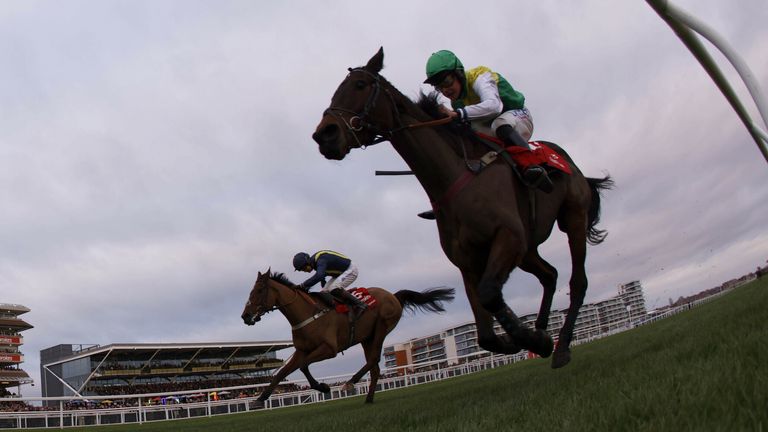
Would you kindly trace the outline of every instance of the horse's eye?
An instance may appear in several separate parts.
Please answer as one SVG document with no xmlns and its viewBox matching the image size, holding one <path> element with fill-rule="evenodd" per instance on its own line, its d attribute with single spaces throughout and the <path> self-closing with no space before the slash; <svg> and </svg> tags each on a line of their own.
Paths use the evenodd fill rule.
<svg viewBox="0 0 768 432">
<path fill-rule="evenodd" d="M 365 88 L 367 85 L 367 83 L 365 81 L 361 80 L 357 80 L 355 83 L 355 87 L 360 90 Z"/>
</svg>

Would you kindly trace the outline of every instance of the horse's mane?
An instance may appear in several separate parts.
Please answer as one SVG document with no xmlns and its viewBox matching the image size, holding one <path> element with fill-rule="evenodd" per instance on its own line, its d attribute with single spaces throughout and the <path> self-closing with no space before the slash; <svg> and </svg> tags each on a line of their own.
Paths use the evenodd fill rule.
<svg viewBox="0 0 768 432">
<path fill-rule="evenodd" d="M 437 119 L 443 117 L 439 110 L 440 104 L 438 100 L 439 95 L 438 92 L 434 91 L 427 94 L 421 91 L 418 99 L 415 104 L 423 111 L 428 115 L 434 119 Z"/>
<path fill-rule="evenodd" d="M 418 108 L 433 119 L 439 119 L 445 116 L 440 110 L 441 104 L 439 100 L 439 94 L 436 90 L 427 94 L 421 91 L 418 99 L 415 103 Z M 451 135 L 466 138 L 469 142 L 473 142 L 477 143 L 477 139 L 468 123 L 460 123 L 454 121 L 440 127 L 438 129 L 451 132 L 447 135 Z M 485 150 L 485 147 L 480 146 L 481 150 Z"/>
<path fill-rule="evenodd" d="M 393 98 L 399 111 L 406 113 L 419 121 L 426 121 L 438 119 L 444 117 L 439 108 L 441 104 L 439 100 L 439 94 L 436 90 L 429 93 L 421 91 L 417 100 L 415 101 L 404 95 L 380 74 L 379 75 L 381 82 L 390 89 L 390 94 Z M 458 155 L 461 155 L 461 141 L 464 140 L 472 141 L 474 136 L 468 123 L 451 122 L 445 125 L 434 127 L 434 130 L 444 137 Z M 485 147 L 479 146 L 480 151 L 484 151 Z"/>
<path fill-rule="evenodd" d="M 280 283 L 289 287 L 291 287 L 295 286 L 295 284 L 289 280 L 285 274 L 281 272 L 272 272 L 274 273 L 270 273 L 270 279 L 276 282 Z"/>
</svg>

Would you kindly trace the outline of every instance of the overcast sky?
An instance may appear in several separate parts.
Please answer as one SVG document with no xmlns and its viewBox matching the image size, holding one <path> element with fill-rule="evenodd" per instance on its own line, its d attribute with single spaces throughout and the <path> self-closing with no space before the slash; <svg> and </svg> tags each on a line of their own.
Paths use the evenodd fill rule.
<svg viewBox="0 0 768 432">
<path fill-rule="evenodd" d="M 0 302 L 24 304 L 33 310 L 22 317 L 36 327 L 24 333 L 25 370 L 39 381 L 39 350 L 59 344 L 289 340 L 291 327 L 277 312 L 253 327 L 244 326 L 239 315 L 258 271 L 272 267 L 300 283 L 308 274 L 292 272 L 293 253 L 330 248 L 350 255 L 359 265 L 358 285 L 417 290 L 444 285 L 456 287 L 459 295 L 444 315 L 408 315 L 385 342 L 400 342 L 472 320 L 458 270 L 447 261 L 439 246 L 435 224 L 415 216 L 429 207 L 426 195 L 413 177 L 374 177 L 374 170 L 407 168 L 388 143 L 354 152 L 341 162 L 324 160 L 310 137 L 348 67 L 363 65 L 383 45 L 386 54 L 383 75 L 405 94 L 414 98 L 421 91 L 426 57 L 440 49 L 452 49 L 468 67 L 484 64 L 501 73 L 525 95 L 536 125 L 533 137 L 562 144 L 587 176 L 613 175 L 617 188 L 604 194 L 602 227 L 610 232 L 605 243 L 588 249 L 589 303 L 615 296 L 618 284 L 640 279 L 650 309 L 754 270 L 768 259 L 768 165 L 724 97 L 672 31 L 644 1 L 486 1 L 470 7 L 466 2 L 360 1 L 59 1 L 5 0 L 0 7 Z M 683 0 L 675 2 L 720 32 L 749 64 L 763 89 L 768 88 L 768 11 L 765 0 Z M 516 270 L 503 290 L 508 303 L 519 315 L 537 310 L 542 290 L 533 277 Z M 555 307 L 566 308 L 570 266 L 566 238 L 556 231 L 540 251 L 560 272 Z M 314 368 L 318 376 L 355 371 L 364 362 L 359 349 Z M 712 51 L 742 96 L 748 93 L 721 54 Z M 39 386 L 21 389 L 28 396 L 39 394 Z M 745 102 L 756 119 L 753 102 Z"/>
</svg>

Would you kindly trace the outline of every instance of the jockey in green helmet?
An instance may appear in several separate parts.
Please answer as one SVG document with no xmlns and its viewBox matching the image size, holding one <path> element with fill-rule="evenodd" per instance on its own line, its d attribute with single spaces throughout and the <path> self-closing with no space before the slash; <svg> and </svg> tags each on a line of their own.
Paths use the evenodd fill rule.
<svg viewBox="0 0 768 432">
<path fill-rule="evenodd" d="M 519 146 L 530 150 L 528 143 L 532 135 L 533 129 L 532 116 L 524 104 L 525 98 L 522 93 L 514 89 L 504 77 L 485 66 L 480 66 L 466 70 L 457 56 L 452 51 L 443 50 L 432 53 L 426 64 L 426 79 L 424 83 L 430 84 L 451 101 L 451 110 L 441 105 L 441 111 L 447 116 L 464 121 L 472 122 L 473 128 L 494 134 L 506 144 L 512 146 Z M 542 166 L 534 165 L 527 168 L 522 176 L 525 183 L 547 192 L 552 191 L 553 183 Z M 434 218 L 430 211 L 419 215 L 428 218 Z"/>
</svg>

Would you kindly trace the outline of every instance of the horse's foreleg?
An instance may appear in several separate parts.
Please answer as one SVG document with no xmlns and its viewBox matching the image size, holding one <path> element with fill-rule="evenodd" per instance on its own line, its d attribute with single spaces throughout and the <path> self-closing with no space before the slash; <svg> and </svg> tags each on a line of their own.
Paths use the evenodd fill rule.
<svg viewBox="0 0 768 432">
<path fill-rule="evenodd" d="M 520 267 L 523 270 L 535 276 L 541 284 L 543 289 L 542 300 L 535 324 L 535 328 L 543 331 L 547 330 L 553 299 L 556 289 L 557 278 L 558 274 L 556 269 L 539 255 L 538 250 L 531 250 L 525 257 Z"/>
<path fill-rule="evenodd" d="M 552 353 L 553 345 L 552 339 L 545 331 L 539 330 L 534 331 L 523 326 L 521 321 L 504 301 L 502 293 L 503 286 L 514 267 L 520 264 L 524 253 L 524 236 L 515 235 L 515 231 L 508 229 L 501 229 L 497 234 L 490 249 L 485 271 L 478 287 L 479 299 L 483 307 L 493 315 L 515 344 L 543 357 L 547 357 Z"/>
<path fill-rule="evenodd" d="M 289 374 L 296 370 L 303 363 L 306 356 L 306 353 L 296 350 L 285 365 L 281 368 L 278 371 L 273 377 L 269 384 L 261 393 L 256 401 L 263 402 L 268 399 L 278 384 Z"/>
<path fill-rule="evenodd" d="M 318 382 L 312 375 L 309 370 L 308 364 L 299 368 L 302 373 L 303 373 L 309 384 L 312 389 L 319 391 L 322 393 L 330 393 L 330 386 L 327 384 Z"/>
<path fill-rule="evenodd" d="M 466 272 L 462 272 L 465 289 L 475 320 L 479 346 L 484 349 L 491 352 L 503 354 L 515 354 L 522 349 L 514 344 L 508 336 L 502 339 L 495 332 L 493 326 L 493 317 L 488 311 L 484 309 L 480 303 L 477 292 L 477 278 Z"/>
<path fill-rule="evenodd" d="M 257 400 L 262 402 L 269 398 L 277 385 L 289 374 L 300 368 L 305 367 L 314 362 L 334 357 L 336 354 L 335 350 L 326 344 L 322 344 L 314 350 L 308 353 L 303 351 L 295 351 L 289 360 L 273 377 L 269 385 L 259 396 Z"/>
<path fill-rule="evenodd" d="M 579 310 L 583 304 L 588 284 L 585 268 L 586 250 L 586 234 L 587 230 L 586 215 L 582 217 L 576 217 L 561 224 L 567 231 L 572 263 L 572 274 L 569 282 L 570 292 L 570 303 L 564 324 L 560 331 L 558 341 L 552 361 L 552 368 L 561 368 L 570 362 L 570 344 L 572 340 L 575 325 Z"/>
</svg>

